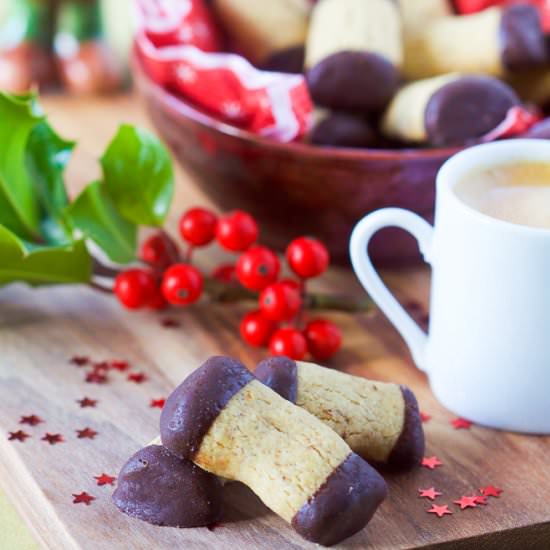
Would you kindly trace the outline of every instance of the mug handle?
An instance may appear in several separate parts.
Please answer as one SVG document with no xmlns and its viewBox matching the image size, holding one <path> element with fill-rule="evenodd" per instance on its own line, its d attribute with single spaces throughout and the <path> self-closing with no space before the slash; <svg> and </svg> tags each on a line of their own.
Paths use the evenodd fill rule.
<svg viewBox="0 0 550 550">
<path fill-rule="evenodd" d="M 376 271 L 368 254 L 368 244 L 376 232 L 386 227 L 396 227 L 407 231 L 417 239 L 421 253 L 425 261 L 430 262 L 431 243 L 433 234 L 433 227 L 419 216 L 409 211 L 397 208 L 386 208 L 374 212 L 362 219 L 356 226 L 353 231 L 350 242 L 350 251 L 351 261 L 355 272 L 363 286 L 383 312 L 396 328 L 408 345 L 414 361 L 419 369 L 426 371 L 425 355 L 428 336 L 418 325 L 390 292 Z"/>
</svg>

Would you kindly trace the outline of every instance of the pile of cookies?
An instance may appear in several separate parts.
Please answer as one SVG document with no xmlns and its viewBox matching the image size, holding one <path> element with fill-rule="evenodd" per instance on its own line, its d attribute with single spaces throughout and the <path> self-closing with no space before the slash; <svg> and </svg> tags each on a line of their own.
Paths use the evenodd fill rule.
<svg viewBox="0 0 550 550">
<path fill-rule="evenodd" d="M 220 520 L 223 513 L 223 483 L 228 480 L 243 482 L 273 511 L 286 521 L 305 539 L 328 546 L 339 542 L 365 527 L 387 494 L 386 482 L 377 471 L 403 471 L 418 465 L 424 450 L 424 436 L 416 399 L 407 388 L 394 384 L 374 382 L 308 363 L 296 362 L 284 357 L 269 358 L 258 365 L 254 376 L 238 360 L 215 355 L 185 379 L 167 399 L 160 421 L 160 438 L 131 457 L 121 470 L 113 500 L 119 509 L 129 515 L 157 525 L 180 527 L 207 526 Z"/>
<path fill-rule="evenodd" d="M 538 10 L 530 4 L 496 6 L 473 14 L 459 15 L 454 12 L 451 0 L 274 0 L 265 3 L 254 0 L 211 0 L 212 8 L 228 37 L 231 49 L 240 53 L 261 68 L 286 72 L 305 72 L 312 99 L 319 109 L 310 136 L 311 142 L 323 145 L 360 147 L 417 146 L 451 146 L 471 143 L 492 131 L 503 121 L 511 107 L 532 102 L 543 104 L 550 100 L 550 62 Z"/>
</svg>

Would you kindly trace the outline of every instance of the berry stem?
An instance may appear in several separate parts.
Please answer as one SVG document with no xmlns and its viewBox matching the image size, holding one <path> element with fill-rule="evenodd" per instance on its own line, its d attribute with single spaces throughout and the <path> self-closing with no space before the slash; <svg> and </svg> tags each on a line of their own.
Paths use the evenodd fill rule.
<svg viewBox="0 0 550 550">
<path fill-rule="evenodd" d="M 192 262 L 192 257 L 194 250 L 195 247 L 191 244 L 189 244 L 184 255 L 184 263 L 191 264 Z"/>
</svg>

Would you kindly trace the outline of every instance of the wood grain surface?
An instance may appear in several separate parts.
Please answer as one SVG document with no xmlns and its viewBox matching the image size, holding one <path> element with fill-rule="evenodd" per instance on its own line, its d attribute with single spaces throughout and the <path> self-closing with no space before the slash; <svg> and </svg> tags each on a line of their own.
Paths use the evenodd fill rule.
<svg viewBox="0 0 550 550">
<path fill-rule="evenodd" d="M 29 289 L 18 284 L 0 290 L 0 482 L 44 548 L 101 550 L 106 549 L 255 549 L 312 548 L 243 486 L 231 483 L 226 489 L 227 516 L 219 527 L 184 530 L 154 527 L 120 514 L 110 500 L 111 486 L 98 487 L 93 477 L 104 472 L 115 475 L 128 456 L 158 433 L 159 410 L 149 406 L 150 399 L 162 397 L 211 354 L 235 355 L 251 368 L 263 357 L 263 352 L 244 347 L 237 336 L 239 318 L 246 309 L 245 305 L 202 305 L 168 314 L 181 324 L 175 328 L 162 328 L 159 313 L 124 311 L 112 298 L 83 287 Z M 474 426 L 469 430 L 454 430 L 449 421 L 454 417 L 434 400 L 423 374 L 414 368 L 403 342 L 378 311 L 362 315 L 329 315 L 342 326 L 345 335 L 344 348 L 329 366 L 357 375 L 408 384 L 415 392 L 423 410 L 433 418 L 425 424 L 428 456 L 436 454 L 445 464 L 434 472 L 422 467 L 412 473 L 388 478 L 390 495 L 367 528 L 338 547 L 345 548 L 395 549 L 416 547 L 521 549 L 550 548 L 550 495 L 549 438 L 520 436 Z M 80 139 L 80 146 L 68 173 L 73 192 L 97 175 L 96 159 L 119 122 L 145 123 L 139 104 L 129 96 L 112 100 L 69 100 L 53 97 L 44 102 L 53 124 L 64 136 Z M 125 359 L 149 378 L 142 384 L 130 383 L 122 373 L 110 373 L 107 385 L 88 384 L 83 381 L 83 371 L 68 363 L 73 354 L 89 355 L 95 359 Z M 426 314 L 429 274 L 424 268 L 384 274 L 402 301 L 417 304 L 418 318 Z M 505 490 L 499 499 L 490 499 L 489 506 L 461 511 L 451 501 L 477 492 L 478 488 L 491 482 Z M 178 171 L 178 191 L 169 229 L 174 229 L 174 220 L 186 205 L 208 203 L 194 189 L 187 175 Z M 326 291 L 362 293 L 351 272 L 334 269 L 320 282 Z M 436 502 L 449 504 L 454 515 L 439 519 L 426 512 L 431 503 L 418 497 L 417 489 L 434 486 L 444 494 Z M 34 427 L 18 425 L 21 414 L 37 414 L 47 422 Z M 72 494 L 87 491 L 97 498 L 89 506 L 72 503 Z M 219 260 L 219 255 L 201 251 L 196 260 L 209 269 Z M 23 443 L 8 441 L 7 433 L 21 428 L 33 436 Z M 40 439 L 46 431 L 63 434 L 65 441 L 52 447 Z M 88 426 L 100 433 L 94 440 L 78 439 L 74 431 Z M 97 408 L 80 408 L 76 400 L 85 396 L 98 399 Z"/>
</svg>

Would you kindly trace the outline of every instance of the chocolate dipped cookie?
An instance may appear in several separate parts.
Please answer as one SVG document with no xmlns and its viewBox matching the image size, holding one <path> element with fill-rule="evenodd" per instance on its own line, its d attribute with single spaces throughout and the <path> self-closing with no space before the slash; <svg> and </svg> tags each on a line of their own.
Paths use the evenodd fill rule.
<svg viewBox="0 0 550 550">
<path fill-rule="evenodd" d="M 405 33 L 405 39 L 403 73 L 408 80 L 415 80 L 453 72 L 476 73 L 502 77 L 511 71 L 519 71 L 545 64 L 546 52 L 543 32 L 538 12 L 534 6 L 526 5 L 513 5 L 505 8 L 495 7 L 471 15 L 451 16 L 435 18 L 426 22 L 421 32 Z"/>
<path fill-rule="evenodd" d="M 259 363 L 255 372 L 256 377 L 286 399 L 311 413 L 341 436 L 357 454 L 377 467 L 387 470 L 402 471 L 418 465 L 424 451 L 424 436 L 416 398 L 408 388 L 399 385 L 372 381 L 306 362 L 297 362 L 285 357 L 271 357 Z"/>
<path fill-rule="evenodd" d="M 359 148 L 376 147 L 380 142 L 379 137 L 373 126 L 365 117 L 351 113 L 341 112 L 329 112 L 317 118 L 310 133 L 310 142 L 318 145 L 342 147 Z"/>
<path fill-rule="evenodd" d="M 418 81 L 403 86 L 393 99 L 384 114 L 381 124 L 382 133 L 387 137 L 410 143 L 428 143 L 435 146 L 461 145 L 476 140 L 495 128 L 505 118 L 509 108 L 520 104 L 520 99 L 511 87 L 495 78 L 484 76 L 466 76 L 455 73 Z"/>
<path fill-rule="evenodd" d="M 161 436 L 163 444 L 178 457 L 189 459 L 202 468 L 224 478 L 241 481 L 250 487 L 265 504 L 290 524 L 304 538 L 325 545 L 334 544 L 362 529 L 368 522 L 386 495 L 386 485 L 378 473 L 361 458 L 330 428 L 304 410 L 294 405 L 260 382 L 239 362 L 227 357 L 212 357 L 186 379 L 168 398 L 161 414 Z"/>
</svg>

